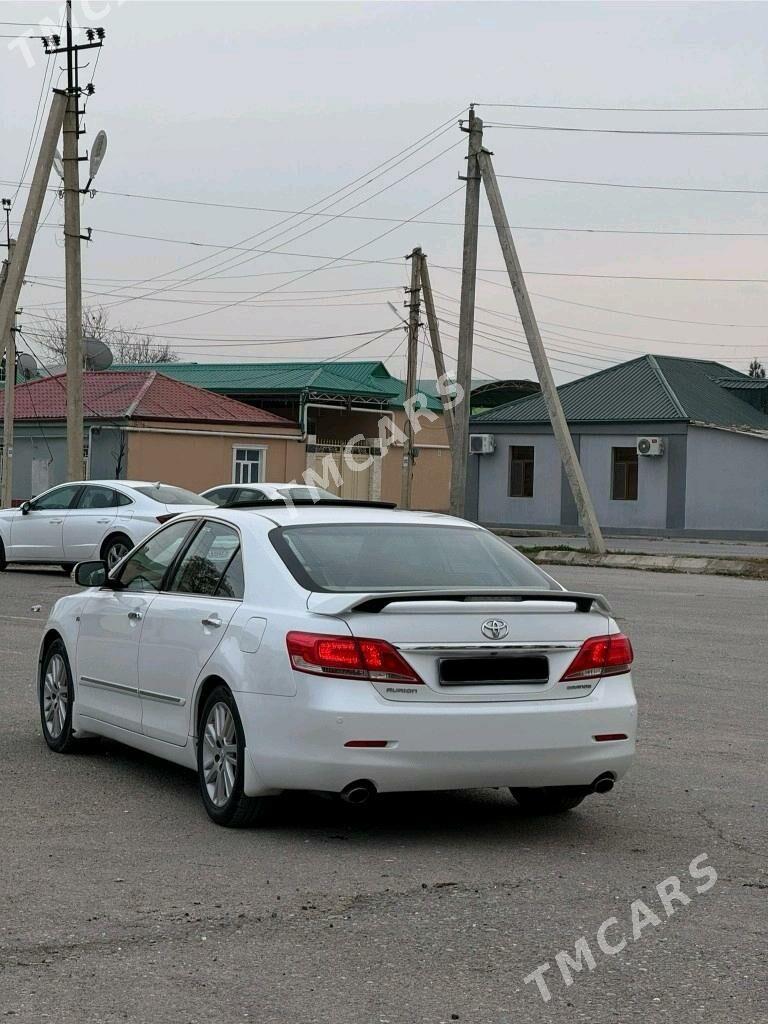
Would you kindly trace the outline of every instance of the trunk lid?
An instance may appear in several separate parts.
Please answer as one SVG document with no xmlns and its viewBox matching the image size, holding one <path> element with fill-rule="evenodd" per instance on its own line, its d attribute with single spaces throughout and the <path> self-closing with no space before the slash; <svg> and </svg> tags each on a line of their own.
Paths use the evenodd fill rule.
<svg viewBox="0 0 768 1024">
<path fill-rule="evenodd" d="M 425 684 L 372 682 L 382 697 L 391 701 L 490 702 L 576 698 L 589 695 L 599 680 L 560 681 L 586 638 L 618 632 L 605 600 L 598 595 L 554 591 L 503 593 L 461 591 L 457 593 L 341 594 L 311 594 L 307 609 L 319 616 L 329 616 L 328 632 L 335 631 L 329 618 L 342 619 L 355 637 L 382 639 L 392 644 Z"/>
</svg>

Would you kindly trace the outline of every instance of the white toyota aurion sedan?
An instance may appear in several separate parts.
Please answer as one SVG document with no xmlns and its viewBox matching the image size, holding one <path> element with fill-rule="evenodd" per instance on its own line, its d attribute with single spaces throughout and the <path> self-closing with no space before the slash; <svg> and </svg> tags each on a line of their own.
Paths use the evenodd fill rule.
<svg viewBox="0 0 768 1024">
<path fill-rule="evenodd" d="M 249 509 L 219 509 L 176 516 L 109 571 L 102 561 L 78 564 L 74 578 L 87 589 L 56 602 L 41 641 L 37 684 L 44 737 L 52 750 L 65 753 L 83 736 L 103 735 L 197 770 L 203 802 L 210 817 L 220 825 L 245 826 L 263 816 L 273 796 L 284 790 L 320 790 L 362 805 L 378 792 L 508 787 L 522 806 L 541 813 L 569 810 L 591 793 L 608 791 L 630 766 L 635 748 L 636 704 L 630 673 L 633 651 L 600 595 L 567 592 L 543 571 L 486 529 L 448 516 L 336 501 L 293 509 L 265 504 Z"/>
<path fill-rule="evenodd" d="M 111 569 L 137 543 L 178 513 L 208 506 L 212 503 L 197 494 L 175 486 L 156 482 L 117 480 L 91 480 L 57 485 L 16 508 L 0 510 L 0 571 L 7 563 L 60 564 L 69 571 L 77 562 L 99 556 Z"/>
</svg>

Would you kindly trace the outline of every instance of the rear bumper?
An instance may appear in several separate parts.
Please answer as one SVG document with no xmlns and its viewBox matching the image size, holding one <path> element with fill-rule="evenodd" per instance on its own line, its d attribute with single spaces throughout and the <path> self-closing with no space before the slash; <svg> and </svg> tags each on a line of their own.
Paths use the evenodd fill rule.
<svg viewBox="0 0 768 1024">
<path fill-rule="evenodd" d="M 347 681 L 311 681 L 295 698 L 237 692 L 236 696 L 244 727 L 249 761 L 246 782 L 247 794 L 286 789 L 340 791 L 351 782 L 367 778 L 381 792 L 453 789 L 504 786 L 588 785 L 604 771 L 622 777 L 634 758 L 637 708 L 630 675 L 603 680 L 588 697 L 566 700 L 527 701 L 490 704 L 447 704 L 384 701 L 369 685 Z M 386 748 L 344 747 L 351 740 L 388 740 Z M 628 740 L 597 742 L 595 734 L 626 733 Z"/>
</svg>

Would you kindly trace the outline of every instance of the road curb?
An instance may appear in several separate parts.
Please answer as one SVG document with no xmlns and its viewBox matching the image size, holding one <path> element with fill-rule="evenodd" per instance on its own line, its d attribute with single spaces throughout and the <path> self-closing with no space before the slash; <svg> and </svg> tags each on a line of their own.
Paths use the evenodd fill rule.
<svg viewBox="0 0 768 1024">
<path fill-rule="evenodd" d="M 599 566 L 603 567 L 694 574 L 725 575 L 768 580 L 768 560 L 758 559 L 738 559 L 681 555 L 662 555 L 631 553 L 609 553 L 605 555 L 597 555 L 578 550 L 567 551 L 556 549 L 528 549 L 520 546 L 520 551 L 539 564 Z"/>
</svg>

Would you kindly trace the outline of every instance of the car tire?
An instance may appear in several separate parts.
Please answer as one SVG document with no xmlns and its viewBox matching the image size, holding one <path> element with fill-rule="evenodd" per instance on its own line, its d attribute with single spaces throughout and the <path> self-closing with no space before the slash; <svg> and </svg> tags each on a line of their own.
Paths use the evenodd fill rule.
<svg viewBox="0 0 768 1024">
<path fill-rule="evenodd" d="M 74 690 L 70 665 L 65 646 L 61 639 L 55 639 L 45 650 L 41 663 L 38 691 L 42 730 L 47 746 L 56 753 L 69 753 L 78 745 L 73 735 L 72 722 Z"/>
<path fill-rule="evenodd" d="M 7 567 L 7 563 L 6 559 L 4 546 L 2 540 L 0 540 L 0 572 L 4 571 Z"/>
<path fill-rule="evenodd" d="M 106 564 L 107 568 L 107 572 L 111 571 L 120 559 L 132 549 L 134 545 L 130 538 L 123 534 L 115 534 L 108 537 L 103 544 L 101 550 L 101 558 Z"/>
<path fill-rule="evenodd" d="M 510 791 L 523 810 L 532 815 L 548 815 L 566 813 L 580 804 L 588 794 L 586 788 L 573 786 L 569 787 L 516 788 L 510 787 Z"/>
<path fill-rule="evenodd" d="M 74 568 L 76 563 L 67 562 L 69 563 L 61 563 L 61 568 L 64 573 L 68 575 L 72 572 Z"/>
<path fill-rule="evenodd" d="M 265 817 L 270 802 L 269 798 L 245 796 L 243 791 L 246 748 L 243 728 L 234 697 L 226 686 L 220 685 L 211 692 L 206 700 L 201 714 L 197 747 L 198 776 L 202 800 L 209 817 L 218 825 L 233 828 L 249 827 Z"/>
</svg>

